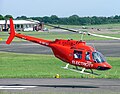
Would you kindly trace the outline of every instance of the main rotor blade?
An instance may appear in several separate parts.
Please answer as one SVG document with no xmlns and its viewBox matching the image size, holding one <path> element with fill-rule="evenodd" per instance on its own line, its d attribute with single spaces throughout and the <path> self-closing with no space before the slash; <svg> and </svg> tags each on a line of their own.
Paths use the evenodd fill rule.
<svg viewBox="0 0 120 94">
<path fill-rule="evenodd" d="M 119 40 L 120 40 L 120 38 L 108 36 L 100 35 L 96 34 L 88 33 L 88 35 L 99 37 L 112 39 Z"/>
<path fill-rule="evenodd" d="M 66 30 L 77 33 L 82 34 L 84 34 L 98 37 L 107 38 L 111 39 L 120 40 L 120 38 L 115 37 L 107 36 L 96 34 L 91 33 L 82 31 L 74 30 L 75 29 L 70 29 L 58 26 L 56 26 L 49 24 L 45 24 L 52 27 L 61 29 Z"/>
<path fill-rule="evenodd" d="M 80 33 L 78 30 L 70 29 L 62 27 L 56 26 L 50 24 L 46 24 L 47 26 L 51 26 L 52 27 L 61 29 L 66 30 L 73 32 Z"/>
</svg>

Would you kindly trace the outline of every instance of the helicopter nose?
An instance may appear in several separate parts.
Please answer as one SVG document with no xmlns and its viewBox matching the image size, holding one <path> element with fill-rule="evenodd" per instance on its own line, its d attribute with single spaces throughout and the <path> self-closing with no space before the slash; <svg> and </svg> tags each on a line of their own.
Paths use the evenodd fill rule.
<svg viewBox="0 0 120 94">
<path fill-rule="evenodd" d="M 112 68 L 109 67 L 104 67 L 98 66 L 97 70 L 107 70 Z"/>
<path fill-rule="evenodd" d="M 97 70 L 108 70 L 112 68 L 112 66 L 108 64 L 107 64 L 103 66 L 98 66 Z"/>
</svg>

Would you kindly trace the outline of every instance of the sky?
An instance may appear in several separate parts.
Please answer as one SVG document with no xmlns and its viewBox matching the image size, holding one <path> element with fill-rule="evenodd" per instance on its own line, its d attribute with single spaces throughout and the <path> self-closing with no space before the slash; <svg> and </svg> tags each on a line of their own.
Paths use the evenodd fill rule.
<svg viewBox="0 0 120 94">
<path fill-rule="evenodd" d="M 14 17 L 22 16 L 33 17 L 41 17 L 46 16 L 57 15 L 59 17 L 68 17 L 72 15 L 77 15 L 81 17 L 90 16 L 108 16 L 120 15 L 120 0 L 0 0 L 0 14 L 4 16 L 8 14 L 13 16 Z"/>
</svg>

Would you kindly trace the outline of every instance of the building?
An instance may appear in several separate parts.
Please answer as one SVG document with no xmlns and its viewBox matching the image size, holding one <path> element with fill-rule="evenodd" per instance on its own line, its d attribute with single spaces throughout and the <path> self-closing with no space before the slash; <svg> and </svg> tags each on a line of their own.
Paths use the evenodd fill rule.
<svg viewBox="0 0 120 94">
<path fill-rule="evenodd" d="M 15 31 L 36 31 L 43 30 L 44 27 L 42 26 L 44 26 L 42 22 L 42 25 L 39 21 L 31 20 L 13 20 L 15 29 L 17 30 Z M 0 31 L 8 31 L 10 26 L 9 20 L 0 20 Z"/>
</svg>

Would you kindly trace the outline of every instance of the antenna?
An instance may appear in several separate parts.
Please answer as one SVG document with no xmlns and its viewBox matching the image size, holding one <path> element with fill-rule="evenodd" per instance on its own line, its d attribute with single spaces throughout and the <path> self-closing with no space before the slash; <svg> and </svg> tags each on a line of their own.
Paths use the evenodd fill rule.
<svg viewBox="0 0 120 94">
<path fill-rule="evenodd" d="M 94 43 L 92 43 L 93 48 L 96 50 Z"/>
<path fill-rule="evenodd" d="M 86 31 L 78 31 L 80 35 L 81 33 L 81 42 L 83 39 L 84 35 L 86 35 Z"/>
<path fill-rule="evenodd" d="M 81 39 L 79 40 L 83 41 L 83 38 L 84 34 L 82 32 L 81 36 Z"/>
</svg>

